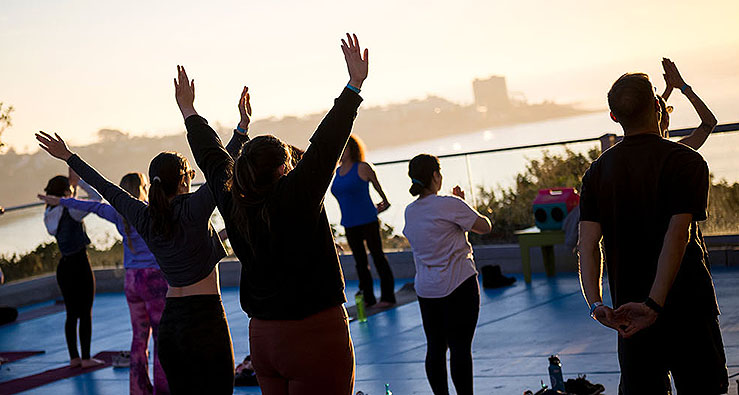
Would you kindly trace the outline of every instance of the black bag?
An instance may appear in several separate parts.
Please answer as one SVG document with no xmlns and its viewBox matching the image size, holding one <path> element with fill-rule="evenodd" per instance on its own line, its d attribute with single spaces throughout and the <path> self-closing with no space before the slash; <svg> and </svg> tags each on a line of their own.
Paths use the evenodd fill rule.
<svg viewBox="0 0 739 395">
<path fill-rule="evenodd" d="M 497 288 L 509 286 L 516 282 L 516 278 L 512 277 L 507 277 L 502 274 L 501 269 L 499 265 L 488 265 L 481 268 L 483 288 Z"/>
</svg>

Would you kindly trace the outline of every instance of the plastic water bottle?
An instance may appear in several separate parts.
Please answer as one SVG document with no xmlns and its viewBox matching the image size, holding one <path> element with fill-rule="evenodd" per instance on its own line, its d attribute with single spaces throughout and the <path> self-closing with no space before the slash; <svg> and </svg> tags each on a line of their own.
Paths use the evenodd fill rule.
<svg viewBox="0 0 739 395">
<path fill-rule="evenodd" d="M 390 392 L 389 385 L 389 383 L 386 383 L 385 386 L 385 395 L 391 395 L 393 394 L 391 390 Z"/>
<path fill-rule="evenodd" d="M 357 315 L 359 322 L 363 323 L 367 322 L 367 318 L 365 308 L 364 297 L 362 291 L 360 291 L 355 294 L 355 303 L 357 310 Z"/>
<path fill-rule="evenodd" d="M 553 355 L 549 357 L 549 365 L 548 369 L 551 383 L 551 389 L 554 390 L 565 391 L 564 382 L 561 363 L 557 355 Z"/>
</svg>

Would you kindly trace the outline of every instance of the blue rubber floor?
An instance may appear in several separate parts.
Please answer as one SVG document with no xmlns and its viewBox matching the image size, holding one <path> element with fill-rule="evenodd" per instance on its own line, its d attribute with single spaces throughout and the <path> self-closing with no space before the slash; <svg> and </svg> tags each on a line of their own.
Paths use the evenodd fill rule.
<svg viewBox="0 0 739 395">
<path fill-rule="evenodd" d="M 531 285 L 525 285 L 520 275 L 515 286 L 497 290 L 483 290 L 481 311 L 473 348 L 474 360 L 475 392 L 479 394 L 520 394 L 527 389 L 536 390 L 541 380 L 548 383 L 547 356 L 559 353 L 566 379 L 585 373 L 590 381 L 602 383 L 606 388 L 606 394 L 616 394 L 619 375 L 616 348 L 616 334 L 591 320 L 581 295 L 577 276 L 573 273 L 563 273 L 551 279 L 535 274 Z M 430 394 L 424 371 L 425 342 L 418 305 L 414 302 L 373 316 L 365 323 L 351 322 L 351 334 L 354 341 L 357 364 L 355 389 L 374 395 L 383 395 L 385 383 L 389 383 L 394 394 Z M 0 351 L 45 350 L 42 354 L 4 365 L 0 369 L 0 382 L 26 376 L 64 365 L 69 361 L 63 336 L 64 313 L 56 313 L 28 321 L 0 327 Z M 731 387 L 729 394 L 736 394 L 739 375 L 739 268 L 714 268 L 714 278 L 722 314 L 721 324 L 729 368 Z M 93 335 L 92 352 L 129 349 L 131 333 L 127 306 L 123 294 L 101 294 L 96 296 L 93 314 Z M 122 394 L 128 392 L 128 368 L 107 368 L 95 372 L 58 381 L 24 393 L 29 394 Z M 248 352 L 248 320 L 238 305 L 238 288 L 223 289 L 223 301 L 230 325 L 236 359 L 240 361 Z M 236 387 L 235 394 L 260 394 L 259 388 Z M 346 295 L 353 295 L 357 288 L 357 282 L 348 281 Z M 397 288 L 410 280 L 397 280 Z"/>
</svg>

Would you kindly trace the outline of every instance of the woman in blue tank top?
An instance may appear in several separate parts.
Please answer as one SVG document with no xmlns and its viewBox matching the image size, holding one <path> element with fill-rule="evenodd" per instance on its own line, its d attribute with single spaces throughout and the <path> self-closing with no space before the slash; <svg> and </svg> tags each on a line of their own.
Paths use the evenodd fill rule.
<svg viewBox="0 0 739 395">
<path fill-rule="evenodd" d="M 377 302 L 373 290 L 373 283 L 364 243 L 366 242 L 381 281 L 381 295 L 379 307 L 386 307 L 395 303 L 393 275 L 383 251 L 377 214 L 387 209 L 390 205 L 378 181 L 375 173 L 371 166 L 365 161 L 363 144 L 360 139 L 353 135 L 349 139 L 343 154 L 332 185 L 331 191 L 339 203 L 342 215 L 341 224 L 345 229 L 346 237 L 353 254 L 359 279 L 359 286 L 367 306 L 373 305 Z M 377 206 L 372 202 L 369 192 L 369 186 L 370 182 L 383 200 Z"/>
</svg>

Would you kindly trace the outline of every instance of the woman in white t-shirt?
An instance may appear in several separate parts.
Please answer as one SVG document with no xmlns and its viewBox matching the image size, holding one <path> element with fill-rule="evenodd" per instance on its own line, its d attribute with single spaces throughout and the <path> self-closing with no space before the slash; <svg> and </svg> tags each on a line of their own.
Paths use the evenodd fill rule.
<svg viewBox="0 0 739 395">
<path fill-rule="evenodd" d="M 471 346 L 479 314 L 480 296 L 472 248 L 467 239 L 467 231 L 483 234 L 491 232 L 491 224 L 489 219 L 479 214 L 464 201 L 464 193 L 458 185 L 453 190 L 454 197 L 437 195 L 442 185 L 439 160 L 434 155 L 422 154 L 413 158 L 409 164 L 409 173 L 412 183 L 410 193 L 419 198 L 406 207 L 404 234 L 410 243 L 414 257 L 416 271 L 415 282 L 427 343 L 425 366 L 428 380 L 435 395 L 448 394 L 446 352 L 450 349 L 450 371 L 457 395 L 473 394 L 473 382 Z"/>
</svg>

